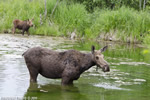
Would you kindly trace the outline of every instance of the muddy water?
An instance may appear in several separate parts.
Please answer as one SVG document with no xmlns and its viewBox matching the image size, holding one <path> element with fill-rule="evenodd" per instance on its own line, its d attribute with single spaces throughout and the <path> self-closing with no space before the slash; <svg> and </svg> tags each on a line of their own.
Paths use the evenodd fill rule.
<svg viewBox="0 0 150 100">
<path fill-rule="evenodd" d="M 9 97 L 14 99 L 19 98 L 29 99 L 50 100 L 149 100 L 150 96 L 150 59 L 145 59 L 141 52 L 145 48 L 141 48 L 135 45 L 117 44 L 104 42 L 100 42 L 82 41 L 81 43 L 77 42 L 73 42 L 65 39 L 59 38 L 55 38 L 40 36 L 30 36 L 30 37 L 18 35 L 0 34 L 0 95 L 0 99 L 5 98 L 9 98 Z M 54 80 L 45 78 L 40 75 L 38 77 L 38 84 L 29 84 L 29 74 L 24 61 L 23 57 L 21 56 L 23 52 L 27 50 L 28 48 L 37 46 L 46 47 L 52 49 L 56 49 L 59 51 L 70 49 L 74 49 L 79 50 L 83 52 L 90 52 L 90 47 L 93 43 L 98 49 L 99 48 L 105 45 L 109 45 L 109 49 L 104 53 L 106 59 L 109 63 L 111 67 L 111 71 L 107 73 L 102 72 L 100 68 L 97 72 L 95 66 L 90 69 L 81 75 L 80 79 L 74 82 L 74 86 L 68 87 L 62 87 L 60 84 L 61 80 L 59 79 Z"/>
</svg>

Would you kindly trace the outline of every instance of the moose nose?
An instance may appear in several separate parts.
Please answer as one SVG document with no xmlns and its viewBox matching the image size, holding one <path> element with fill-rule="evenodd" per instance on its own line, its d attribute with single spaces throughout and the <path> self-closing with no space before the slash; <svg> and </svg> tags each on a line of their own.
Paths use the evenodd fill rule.
<svg viewBox="0 0 150 100">
<path fill-rule="evenodd" d="M 108 65 L 105 65 L 102 70 L 105 72 L 109 72 L 110 70 L 110 69 Z"/>
</svg>

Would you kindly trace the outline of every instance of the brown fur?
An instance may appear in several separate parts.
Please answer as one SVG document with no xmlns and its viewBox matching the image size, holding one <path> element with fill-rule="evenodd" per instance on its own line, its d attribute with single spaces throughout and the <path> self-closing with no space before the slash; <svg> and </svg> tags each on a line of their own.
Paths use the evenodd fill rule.
<svg viewBox="0 0 150 100">
<path fill-rule="evenodd" d="M 23 20 L 15 19 L 13 22 L 13 26 L 12 33 L 16 34 L 15 33 L 16 29 L 22 30 L 22 35 L 24 35 L 25 30 L 29 36 L 30 35 L 29 31 L 28 31 L 30 27 L 34 26 L 33 25 L 32 20 L 33 22 L 33 19 L 29 20 L 21 21 Z"/>
<path fill-rule="evenodd" d="M 98 55 L 99 57 L 102 55 L 100 50 L 96 51 L 94 47 L 92 49 L 92 53 L 82 53 L 78 51 L 74 50 L 70 50 L 62 52 L 59 52 L 51 50 L 45 48 L 37 47 L 33 47 L 35 48 L 31 48 L 24 53 L 23 55 L 30 74 L 30 81 L 36 82 L 37 81 L 37 77 L 39 73 L 45 77 L 54 79 L 61 78 L 62 78 L 62 85 L 73 84 L 73 80 L 77 80 L 84 71 L 95 65 L 96 65 L 102 68 L 104 72 L 110 71 L 109 70 L 109 66 L 106 61 L 102 58 L 98 60 Z M 102 63 L 99 63 L 100 62 Z"/>
</svg>

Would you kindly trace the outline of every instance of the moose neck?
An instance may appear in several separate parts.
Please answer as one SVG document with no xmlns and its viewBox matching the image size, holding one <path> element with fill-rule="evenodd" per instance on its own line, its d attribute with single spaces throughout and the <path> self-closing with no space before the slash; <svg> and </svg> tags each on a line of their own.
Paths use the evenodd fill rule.
<svg viewBox="0 0 150 100">
<path fill-rule="evenodd" d="M 92 54 L 90 53 L 87 54 L 86 53 L 82 62 L 82 69 L 81 67 L 82 71 L 83 73 L 86 69 L 87 70 L 93 66 L 96 65 L 94 61 L 93 60 Z"/>
</svg>

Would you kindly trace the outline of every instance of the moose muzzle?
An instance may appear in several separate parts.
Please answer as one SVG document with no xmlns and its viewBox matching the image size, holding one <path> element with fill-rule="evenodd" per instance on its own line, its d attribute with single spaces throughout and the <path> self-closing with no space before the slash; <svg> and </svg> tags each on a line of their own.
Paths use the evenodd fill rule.
<svg viewBox="0 0 150 100">
<path fill-rule="evenodd" d="M 103 72 L 109 72 L 110 70 L 109 66 L 107 65 L 106 65 L 102 67 Z"/>
</svg>

